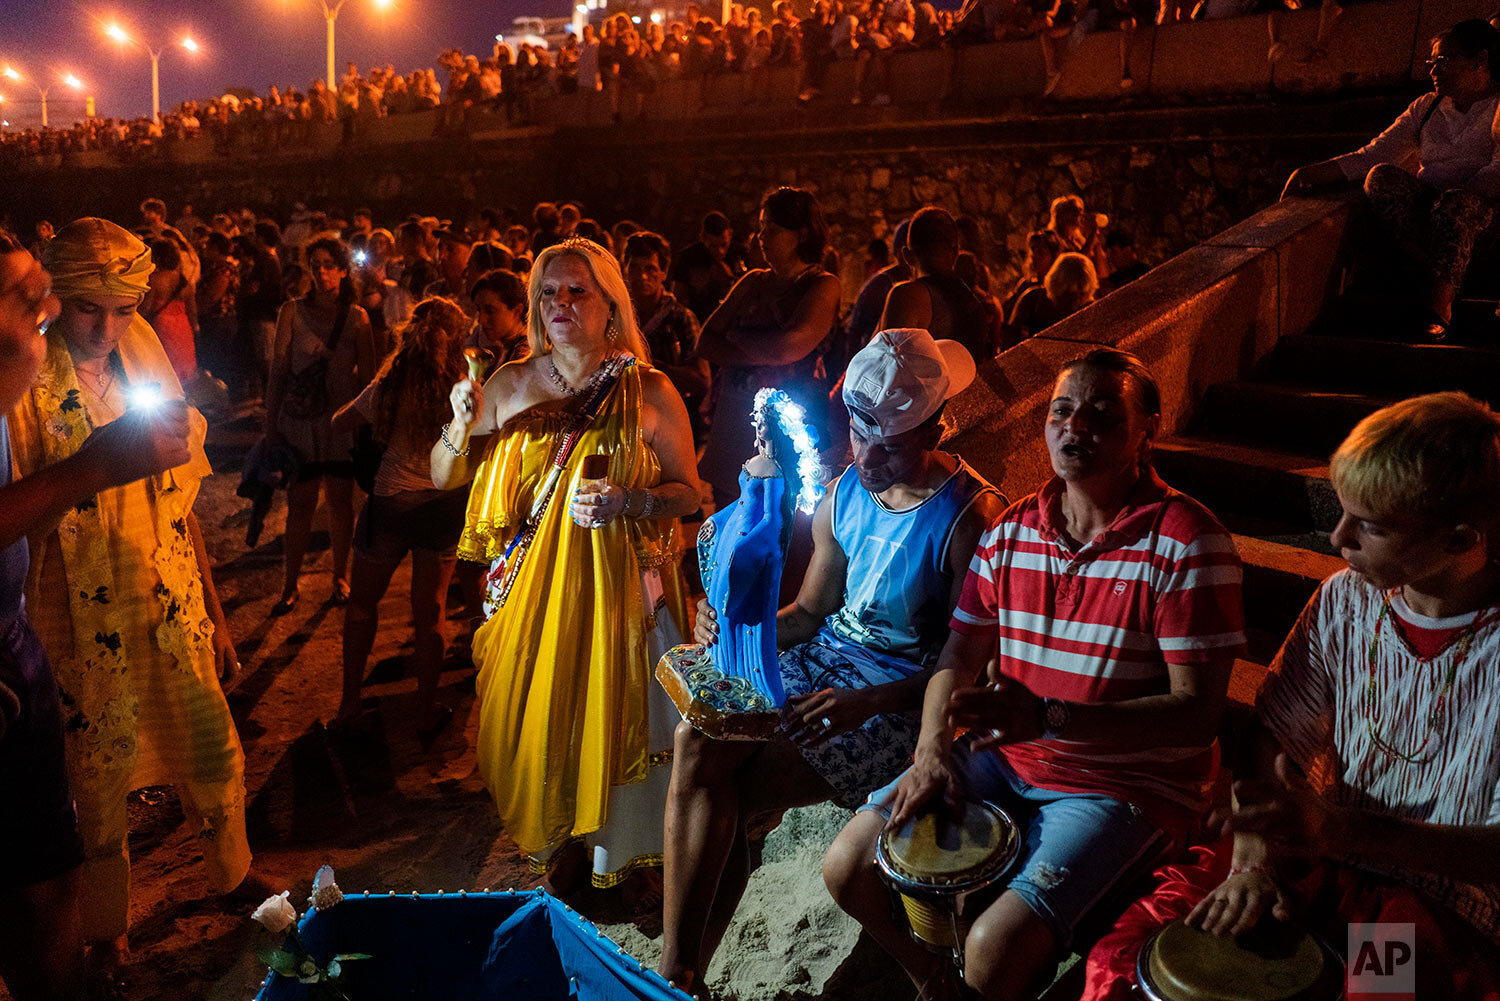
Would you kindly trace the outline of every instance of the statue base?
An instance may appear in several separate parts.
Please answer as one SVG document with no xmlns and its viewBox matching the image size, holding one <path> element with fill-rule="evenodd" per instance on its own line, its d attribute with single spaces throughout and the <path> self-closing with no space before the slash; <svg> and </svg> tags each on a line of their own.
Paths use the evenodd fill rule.
<svg viewBox="0 0 1500 1001">
<path fill-rule="evenodd" d="M 714 665 L 708 648 L 698 644 L 684 644 L 672 648 L 660 659 L 654 674 L 686 722 L 713 739 L 730 740 L 770 741 L 781 733 L 779 713 L 764 694 L 757 691 L 743 678 L 726 678 Z"/>
</svg>

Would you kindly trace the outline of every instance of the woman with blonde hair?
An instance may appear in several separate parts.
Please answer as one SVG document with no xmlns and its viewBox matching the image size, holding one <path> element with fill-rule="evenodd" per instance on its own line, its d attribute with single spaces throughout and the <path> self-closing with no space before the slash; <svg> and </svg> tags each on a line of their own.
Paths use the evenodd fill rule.
<svg viewBox="0 0 1500 1001">
<path fill-rule="evenodd" d="M 1059 256 L 1047 273 L 1043 282 L 1048 298 L 1060 315 L 1058 319 L 1069 315 L 1093 300 L 1098 291 L 1099 283 L 1097 272 L 1090 258 L 1080 253 L 1064 253 Z"/>
<path fill-rule="evenodd" d="M 1103 239 L 1109 220 L 1108 215 L 1086 211 L 1083 199 L 1075 193 L 1054 198 L 1049 207 L 1049 230 L 1059 237 L 1064 251 L 1076 251 L 1089 257 L 1101 277 L 1108 275 L 1108 263 L 1104 252 Z"/>
<path fill-rule="evenodd" d="M 602 246 L 576 237 L 539 252 L 528 284 L 530 357 L 500 366 L 482 389 L 465 379 L 451 389 L 452 418 L 431 450 L 433 485 L 447 489 L 473 480 L 459 555 L 492 564 L 487 584 L 487 620 L 473 638 L 480 704 L 478 763 L 507 831 L 557 889 L 565 889 L 584 862 L 580 848 L 592 857 L 594 886 L 613 887 L 634 867 L 660 864 L 670 750 L 677 714 L 651 676 L 654 664 L 686 631 L 685 587 L 678 565 L 677 519 L 699 507 L 693 443 L 685 405 L 666 376 L 652 368 L 617 261 Z M 584 459 L 604 455 L 608 469 L 582 477 Z"/>
<path fill-rule="evenodd" d="M 1099 279 L 1092 261 L 1082 253 L 1069 252 L 1059 255 L 1047 272 L 1041 287 L 1030 289 L 1016 304 L 1008 325 L 1017 339 L 1026 339 L 1077 311 L 1093 301 L 1099 289 Z"/>
</svg>

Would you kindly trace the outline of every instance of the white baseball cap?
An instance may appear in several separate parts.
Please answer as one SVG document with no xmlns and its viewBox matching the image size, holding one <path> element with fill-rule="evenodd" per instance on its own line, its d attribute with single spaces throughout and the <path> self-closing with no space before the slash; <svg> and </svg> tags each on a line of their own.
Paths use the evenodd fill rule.
<svg viewBox="0 0 1500 1001">
<path fill-rule="evenodd" d="M 936 340 L 925 330 L 917 328 L 897 328 L 881 331 L 851 359 L 845 374 L 843 397 L 855 428 L 866 437 L 890 438 L 915 428 L 932 416 L 944 403 L 967 387 L 976 375 L 976 365 L 968 350 L 955 340 Z"/>
</svg>

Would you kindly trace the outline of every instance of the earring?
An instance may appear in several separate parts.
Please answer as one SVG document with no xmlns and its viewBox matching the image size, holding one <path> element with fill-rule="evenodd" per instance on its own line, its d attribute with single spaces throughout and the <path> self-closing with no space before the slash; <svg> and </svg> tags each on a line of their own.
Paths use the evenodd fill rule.
<svg viewBox="0 0 1500 1001">
<path fill-rule="evenodd" d="M 614 342 L 618 340 L 619 333 L 613 313 L 606 329 L 606 336 L 609 341 Z"/>
</svg>

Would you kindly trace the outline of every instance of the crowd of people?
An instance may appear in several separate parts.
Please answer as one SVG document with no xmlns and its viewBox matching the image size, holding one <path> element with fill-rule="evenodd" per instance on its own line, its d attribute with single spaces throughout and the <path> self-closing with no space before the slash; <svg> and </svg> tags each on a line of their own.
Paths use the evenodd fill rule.
<svg viewBox="0 0 1500 1001">
<path fill-rule="evenodd" d="M 240 88 L 213 98 L 189 100 L 163 112 L 160 122 L 145 116 L 133 119 L 88 117 L 65 127 L 0 130 L 0 155 L 29 156 L 97 150 L 121 154 L 136 153 L 204 136 L 219 150 L 246 149 L 260 150 L 306 142 L 315 127 L 340 123 L 351 135 L 360 122 L 389 115 L 438 108 L 444 91 L 433 68 L 417 69 L 403 77 L 390 65 L 373 67 L 362 75 L 352 63 L 334 88 L 318 77 L 306 89 L 271 84 L 263 95 Z"/>
<path fill-rule="evenodd" d="M 1120 31 L 1121 86 L 1133 86 L 1130 46 L 1137 26 L 1197 19 L 1213 19 L 1303 7 L 1302 0 L 1008 0 L 976 0 L 956 10 L 940 10 L 928 0 L 815 0 L 802 14 L 791 0 L 777 0 L 767 9 L 735 2 L 722 24 L 720 8 L 687 2 L 681 17 L 665 21 L 620 13 L 567 34 L 555 49 L 540 40 L 497 41 L 489 55 L 449 49 L 438 55 L 435 66 L 400 74 L 391 64 L 362 71 L 352 62 L 338 81 L 313 80 L 308 87 L 270 85 L 262 95 L 242 87 L 213 98 L 190 100 L 154 119 L 87 118 L 64 127 L 0 130 L 0 160 L 92 150 L 129 155 L 205 135 L 220 152 L 284 148 L 305 140 L 315 126 L 339 126 L 344 142 L 353 141 L 372 119 L 441 108 L 440 134 L 464 135 L 478 110 L 493 111 L 509 124 L 532 123 L 537 100 L 548 95 L 604 91 L 616 118 L 640 118 L 656 85 L 672 79 L 697 80 L 705 103 L 714 79 L 728 73 L 751 76 L 756 94 L 769 97 L 768 73 L 776 67 L 798 67 L 797 99 L 805 103 L 820 98 L 829 66 L 843 59 L 856 64 L 855 103 L 890 104 L 890 57 L 902 52 L 998 41 L 1037 40 L 1043 49 L 1049 95 L 1070 52 L 1091 32 Z M 1315 52 L 1322 52 L 1341 8 L 1329 0 Z M 1284 53 L 1272 21 L 1272 59 Z"/>
<path fill-rule="evenodd" d="M 506 361 L 521 351 L 520 319 L 515 315 L 535 252 L 572 236 L 586 237 L 610 249 L 625 268 L 657 361 L 689 403 L 696 441 L 702 444 L 711 420 L 709 367 L 721 363 L 710 318 L 744 274 L 772 266 L 760 241 L 743 237 L 723 212 L 705 214 L 696 240 L 675 253 L 668 240 L 626 219 L 606 228 L 575 203 L 538 203 L 527 218 L 512 210 L 485 209 L 461 223 L 415 214 L 390 227 L 378 226 L 370 208 L 313 210 L 298 202 L 284 223 L 246 208 L 201 216 L 187 203 L 171 225 L 161 199 L 143 201 L 135 231 L 150 246 L 156 265 L 141 313 L 154 325 L 184 387 L 209 391 L 206 374 L 224 382 L 233 400 L 269 398 L 271 367 L 283 304 L 306 294 L 319 276 L 311 245 L 319 237 L 348 271 L 348 293 L 367 319 L 372 342 L 367 374 L 393 344 L 391 334 L 423 297 L 437 294 L 456 301 Z M 818 381 L 842 371 L 852 353 L 878 329 L 906 323 L 954 333 L 979 360 L 1012 346 L 1145 273 L 1130 233 L 1071 194 L 1054 200 L 1044 228 L 1033 231 L 1015 287 L 998 290 L 991 272 L 1006 268 L 994 240 L 975 219 L 930 206 L 898 224 L 890 240 L 872 236 L 863 247 L 861 290 L 847 309 L 836 276 L 843 269 L 814 198 L 786 196 L 775 203 L 777 216 L 805 225 L 815 217 L 825 234 L 814 261 L 791 257 L 779 265 L 784 276 L 817 265 L 821 296 L 793 354 Z M 39 257 L 56 230 L 45 218 L 36 223 L 29 249 Z M 729 380 L 752 396 L 762 373 Z M 733 472 L 710 480 L 732 489 Z"/>
<path fill-rule="evenodd" d="M 19 1001 L 74 997 L 81 977 L 108 980 L 128 958 L 130 869 L 125 794 L 143 784 L 175 785 L 216 893 L 259 889 L 245 832 L 243 753 L 220 684 L 240 667 L 192 505 L 207 464 L 199 357 L 227 359 L 235 395 L 264 398 L 265 433 L 242 477 L 286 488 L 285 583 L 270 615 L 298 608 L 308 531 L 319 502 L 329 508 L 334 565 L 328 601 L 344 607 L 341 703 L 324 714 L 336 736 L 371 725 L 361 685 L 391 575 L 410 553 L 420 740 L 430 743 L 452 720 L 438 693 L 451 581 L 467 606 L 478 703 L 477 763 L 507 833 L 556 893 L 642 885 L 661 866 L 662 975 L 695 994 L 745 890 L 756 818 L 827 800 L 856 811 L 824 857 L 827 890 L 906 970 L 923 997 L 1030 997 L 1103 905 L 1125 912 L 1088 956 L 1089 1001 L 1131 997 L 1141 941 L 1175 916 L 1211 935 L 1244 931 L 1270 913 L 1342 943 L 1347 922 L 1399 922 L 1413 929 L 1418 997 L 1500 997 L 1500 807 L 1499 566 L 1500 416 L 1462 392 L 1415 396 L 1361 420 L 1330 460 L 1343 515 L 1331 536 L 1349 566 L 1322 583 L 1283 644 L 1231 756 L 1237 780 L 1224 824 L 1209 822 L 1231 666 L 1246 647 L 1241 565 L 1232 538 L 1209 509 L 1160 480 L 1151 458 L 1171 401 L 1139 358 L 1111 347 L 1088 351 L 1058 366 L 1040 437 L 1054 474 L 1013 504 L 943 444 L 946 406 L 999 350 L 1070 311 L 1141 271 L 1128 243 L 1074 197 L 1056 200 L 1008 312 L 990 291 L 974 227 L 931 205 L 866 252 L 869 279 L 846 319 L 828 262 L 828 229 L 814 193 L 785 186 L 763 196 L 751 241 L 715 212 L 683 251 L 630 220 L 606 229 L 573 204 L 539 203 L 527 224 L 490 210 L 467 223 L 418 218 L 380 229 L 371 215 L 298 212 L 286 224 L 239 213 L 169 223 L 163 202 L 144 202 L 136 233 L 91 216 L 38 235 L 36 253 L 0 236 L 0 243 L 0 772 L 0 845 L 0 974 Z M 1430 67 L 1436 89 L 1366 149 L 1292 175 L 1289 193 L 1359 175 L 1396 242 L 1409 215 L 1488 192 L 1496 142 L 1480 157 L 1464 126 L 1500 101 L 1500 31 L 1474 20 L 1439 34 Z M 883 833 L 967 799 L 994 803 L 1021 826 L 1018 863 L 955 931 L 960 964 L 915 942 L 893 908 L 874 851 Z M 770 740 L 718 741 L 680 713 L 651 670 L 689 637 L 706 650 L 742 644 L 749 615 L 785 703 Z M 735 540 L 714 540 L 746 506 L 784 513 L 782 590 L 711 602 L 694 583 L 732 570 Z M 1417 176 L 1457 188 L 1395 213 L 1387 166 L 1415 152 Z M 1468 258 L 1433 276 L 1435 312 Z M 682 529 L 701 520 L 695 560 Z"/>
</svg>

